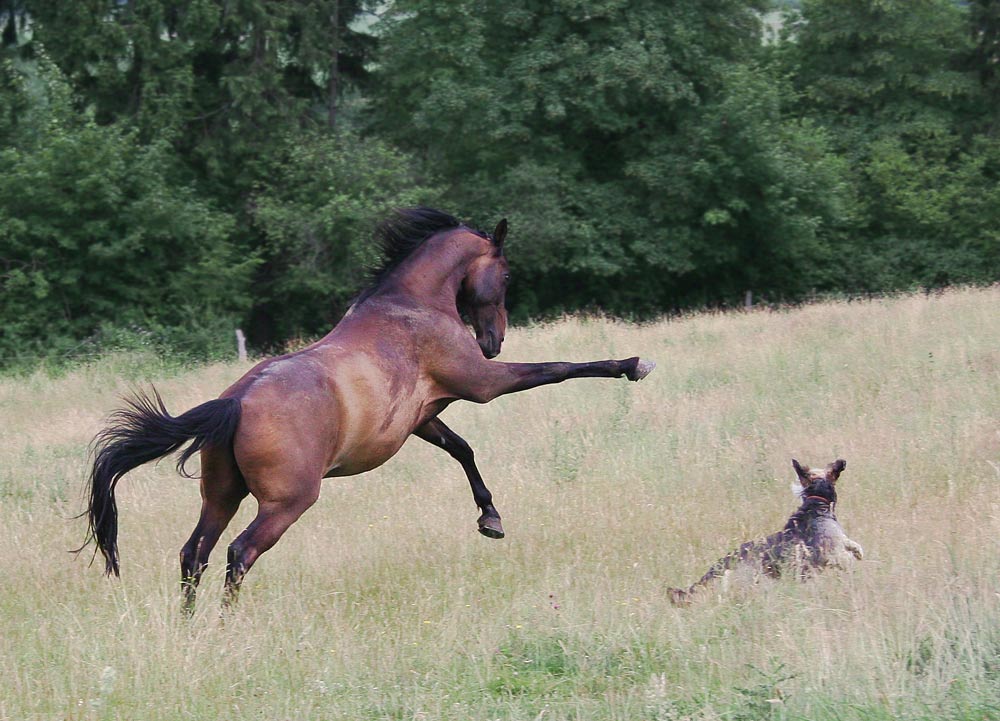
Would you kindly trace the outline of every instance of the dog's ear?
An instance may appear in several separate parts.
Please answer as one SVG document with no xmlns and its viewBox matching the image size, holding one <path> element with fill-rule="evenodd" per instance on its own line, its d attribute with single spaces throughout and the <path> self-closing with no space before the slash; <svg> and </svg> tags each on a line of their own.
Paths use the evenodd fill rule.
<svg viewBox="0 0 1000 721">
<path fill-rule="evenodd" d="M 838 459 L 832 463 L 827 467 L 828 474 L 834 482 L 835 482 L 846 467 L 846 461 L 842 459 Z"/>
<path fill-rule="evenodd" d="M 800 465 L 796 459 L 792 459 L 792 465 L 802 485 L 807 486 L 811 481 L 809 474 L 809 467 Z"/>
</svg>

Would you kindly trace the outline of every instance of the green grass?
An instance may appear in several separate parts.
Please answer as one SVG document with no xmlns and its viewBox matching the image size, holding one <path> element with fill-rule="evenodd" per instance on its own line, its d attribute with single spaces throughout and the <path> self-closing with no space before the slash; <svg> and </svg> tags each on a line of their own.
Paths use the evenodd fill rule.
<svg viewBox="0 0 1000 721">
<path fill-rule="evenodd" d="M 5 586 L 0 596 L 0 719 L 628 719 L 987 719 L 1000 717 L 1000 317 L 1000 287 L 859 303 L 821 304 L 791 311 L 700 315 L 640 326 L 584 318 L 510 331 L 503 360 L 583 360 L 640 354 L 660 364 L 643 383 L 587 379 L 506 397 L 485 406 L 454 405 L 442 417 L 472 444 L 507 528 L 508 538 L 491 542 L 475 532 L 476 509 L 458 463 L 416 440 L 384 467 L 363 476 L 327 481 L 320 501 L 255 565 L 233 614 L 219 618 L 225 544 L 251 519 L 254 503 L 247 501 L 213 558 L 192 621 L 180 615 L 177 553 L 195 523 L 199 502 L 196 482 L 178 477 L 169 461 L 135 470 L 120 486 L 122 579 L 108 581 L 98 565 L 65 552 L 82 541 L 84 524 L 69 518 L 82 509 L 88 443 L 121 394 L 138 381 L 154 381 L 175 413 L 216 395 L 246 369 L 234 363 L 183 370 L 125 354 L 62 374 L 0 379 L 0 508 Z M 711 563 L 740 542 L 778 530 L 792 509 L 790 458 L 815 465 L 846 457 L 838 514 L 849 535 L 864 546 L 867 559 L 847 572 L 825 574 L 809 584 L 781 581 L 736 588 L 683 610 L 670 606 L 664 588 L 693 582 Z"/>
</svg>

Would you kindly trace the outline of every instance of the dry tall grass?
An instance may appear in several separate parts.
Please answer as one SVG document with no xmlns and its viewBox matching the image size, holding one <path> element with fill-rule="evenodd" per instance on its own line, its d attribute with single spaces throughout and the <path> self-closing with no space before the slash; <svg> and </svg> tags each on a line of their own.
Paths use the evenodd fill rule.
<svg viewBox="0 0 1000 721">
<path fill-rule="evenodd" d="M 441 452 L 413 440 L 384 468 L 361 477 L 327 481 L 322 498 L 252 570 L 235 613 L 218 618 L 226 544 L 253 516 L 249 500 L 215 553 L 192 622 L 179 614 L 177 552 L 197 519 L 197 483 L 177 477 L 169 462 L 136 470 L 120 485 L 122 579 L 114 582 L 66 551 L 82 540 L 83 522 L 66 520 L 81 507 L 87 443 L 128 386 L 151 379 L 175 412 L 212 397 L 246 369 L 234 364 L 180 371 L 134 356 L 112 358 L 63 376 L 0 379 L 0 505 L 4 587 L 0 597 L 0 719 L 748 719 L 995 718 L 1000 711 L 1000 287 L 872 302 L 823 304 L 790 311 L 698 316 L 637 327 L 608 321 L 576 319 L 509 332 L 504 360 L 587 359 L 643 354 L 660 365 L 643 383 L 586 379 L 499 399 L 486 407 L 458 404 L 444 418 L 472 443 L 509 534 L 493 542 L 475 533 L 476 510 L 459 466 Z M 866 547 L 867 559 L 848 573 L 828 573 L 808 585 L 784 580 L 743 588 L 683 610 L 670 607 L 663 588 L 692 581 L 736 543 L 777 530 L 795 505 L 789 491 L 792 456 L 811 465 L 846 457 L 838 514 L 849 535 Z"/>
</svg>

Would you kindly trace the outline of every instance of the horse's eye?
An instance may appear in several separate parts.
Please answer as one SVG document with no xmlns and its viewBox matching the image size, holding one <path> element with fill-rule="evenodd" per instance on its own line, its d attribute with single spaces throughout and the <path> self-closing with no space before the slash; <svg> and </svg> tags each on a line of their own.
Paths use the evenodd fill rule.
<svg viewBox="0 0 1000 721">
<path fill-rule="evenodd" d="M 511 276 L 510 277 L 510 273 L 505 273 L 504 276 L 503 275 L 505 281 L 509 281 Z"/>
</svg>

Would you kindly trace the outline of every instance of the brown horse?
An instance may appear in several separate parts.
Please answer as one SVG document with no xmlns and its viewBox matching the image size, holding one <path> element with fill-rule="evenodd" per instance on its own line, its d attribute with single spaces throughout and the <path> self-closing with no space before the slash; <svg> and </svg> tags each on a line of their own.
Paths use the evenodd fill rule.
<svg viewBox="0 0 1000 721">
<path fill-rule="evenodd" d="M 214 547 L 244 498 L 251 493 L 259 503 L 256 517 L 228 548 L 225 600 L 234 601 L 246 572 L 319 497 L 322 478 L 357 474 L 376 468 L 394 455 L 412 434 L 445 450 L 463 466 L 480 512 L 479 531 L 490 538 L 504 537 L 500 517 L 474 461 L 472 448 L 437 417 L 450 403 L 461 399 L 483 404 L 502 395 L 578 377 L 623 377 L 637 382 L 651 371 L 655 364 L 634 358 L 583 363 L 503 363 L 490 360 L 499 354 L 506 330 L 505 294 L 510 276 L 503 246 L 508 223 L 502 219 L 492 234 L 470 229 L 448 214 L 426 208 L 398 211 L 377 230 L 385 259 L 373 282 L 330 333 L 305 349 L 261 362 L 214 399 L 173 418 L 158 397 L 133 396 L 95 440 L 96 455 L 90 479 L 89 534 L 105 557 L 107 574 L 119 574 L 115 486 L 125 472 L 190 444 L 178 461 L 178 471 L 193 454 L 200 451 L 202 508 L 198 523 L 180 554 L 185 609 L 193 608 L 196 588 Z M 475 341 L 462 320 L 463 314 L 473 323 Z"/>
</svg>

